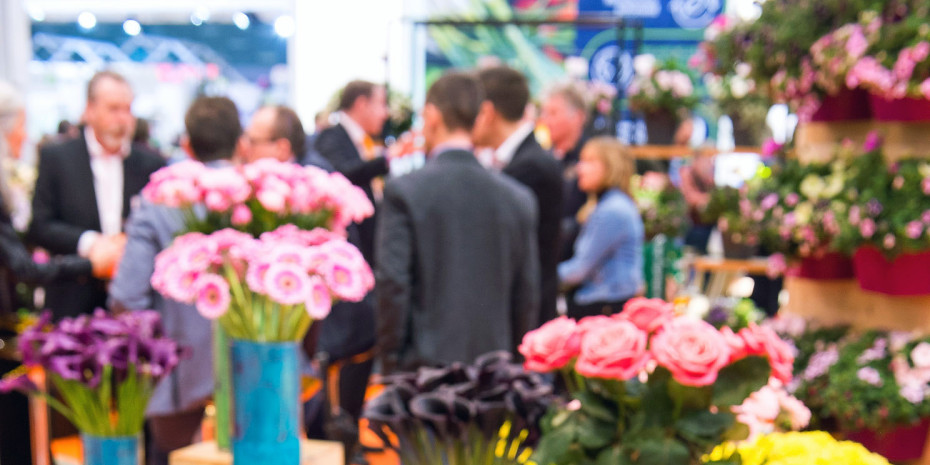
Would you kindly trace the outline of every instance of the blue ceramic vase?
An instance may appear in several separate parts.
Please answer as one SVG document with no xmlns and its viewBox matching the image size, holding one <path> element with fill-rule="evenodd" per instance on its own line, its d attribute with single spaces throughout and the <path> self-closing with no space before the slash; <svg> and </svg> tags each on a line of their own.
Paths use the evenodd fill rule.
<svg viewBox="0 0 930 465">
<path fill-rule="evenodd" d="M 112 437 L 81 434 L 82 441 L 84 465 L 138 465 L 140 457 L 139 436 L 126 436 Z"/>
<path fill-rule="evenodd" d="M 234 422 L 232 434 L 233 465 L 299 465 L 299 382 L 297 349 L 297 342 L 268 343 L 239 340 L 233 340 L 231 346 L 231 364 Z"/>
</svg>

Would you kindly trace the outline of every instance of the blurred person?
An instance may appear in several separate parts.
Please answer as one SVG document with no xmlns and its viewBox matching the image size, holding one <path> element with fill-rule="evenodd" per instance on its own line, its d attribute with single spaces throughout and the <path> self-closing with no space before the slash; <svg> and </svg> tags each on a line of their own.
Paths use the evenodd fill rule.
<svg viewBox="0 0 930 465">
<path fill-rule="evenodd" d="M 579 220 L 582 225 L 572 258 L 561 263 L 558 270 L 562 286 L 578 287 L 568 304 L 568 316 L 577 319 L 587 316 L 617 313 L 621 311 L 625 302 L 639 293 L 643 285 L 643 253 L 644 227 L 637 207 L 630 195 L 630 184 L 634 171 L 634 160 L 625 146 L 616 138 L 603 136 L 590 139 L 583 148 L 577 168 L 579 186 L 589 197 L 588 202 L 579 212 Z"/>
<path fill-rule="evenodd" d="M 574 242 L 580 228 L 576 218 L 579 209 L 585 204 L 587 195 L 578 188 L 576 168 L 581 150 L 586 140 L 584 131 L 587 117 L 587 110 L 584 96 L 574 85 L 566 84 L 555 88 L 550 91 L 543 102 L 539 122 L 548 129 L 554 156 L 561 164 L 563 172 L 563 191 L 560 260 L 567 260 L 571 255 Z"/>
<path fill-rule="evenodd" d="M 30 240 L 54 254 L 76 254 L 87 257 L 94 246 L 124 245 L 123 222 L 129 216 L 131 202 L 147 183 L 151 174 L 166 164 L 161 157 L 143 147 L 131 143 L 136 121 L 131 112 L 133 91 L 124 77 L 112 71 L 102 71 L 93 76 L 87 85 L 87 100 L 83 118 L 86 124 L 78 138 L 44 147 L 41 152 L 32 210 L 33 216 L 28 233 Z M 90 313 L 96 308 L 105 307 L 107 302 L 106 282 L 100 279 L 80 277 L 74 280 L 56 280 L 46 287 L 46 305 L 57 318 Z"/>
<path fill-rule="evenodd" d="M 316 141 L 316 150 L 331 163 L 335 170 L 343 174 L 354 184 L 363 189 L 376 208 L 376 214 L 359 224 L 359 231 L 361 243 L 360 249 L 370 265 L 374 263 L 375 226 L 378 213 L 377 207 L 381 196 L 379 182 L 374 182 L 390 172 L 389 159 L 384 152 L 377 149 L 374 139 L 379 137 L 389 116 L 386 87 L 366 81 L 357 80 L 350 82 L 343 88 L 339 101 L 338 110 L 335 116 L 337 124 L 322 131 Z"/>
<path fill-rule="evenodd" d="M 714 173 L 714 155 L 701 150 L 696 150 L 690 164 L 683 166 L 680 170 L 680 188 L 688 207 L 688 211 L 691 221 L 691 226 L 685 236 L 685 244 L 694 248 L 697 253 L 706 255 L 708 241 L 714 225 L 703 220 L 702 215 L 710 200 L 711 192 L 715 188 Z"/>
<path fill-rule="evenodd" d="M 183 213 L 179 210 L 142 200 L 132 213 L 126 227 L 128 239 L 122 261 L 110 287 L 111 307 L 116 311 L 154 309 L 161 314 L 166 335 L 190 350 L 190 357 L 182 359 L 177 368 L 157 385 L 146 411 L 149 435 L 146 450 L 149 456 L 149 464 L 167 464 L 170 451 L 192 444 L 200 427 L 206 403 L 213 395 L 212 324 L 191 305 L 164 298 L 152 288 L 151 281 L 156 255 L 169 246 L 184 227 Z M 190 158 L 212 167 L 229 166 L 242 132 L 238 110 L 232 101 L 224 97 L 200 97 L 191 104 L 184 118 L 186 133 L 181 140 L 181 145 Z"/>
<path fill-rule="evenodd" d="M 306 150 L 302 157 L 298 160 L 300 164 L 306 166 L 317 166 L 329 172 L 335 171 L 332 165 L 316 148 L 316 141 L 322 131 L 330 127 L 329 118 L 329 112 L 321 111 L 314 114 L 314 133 L 306 135 L 306 140 L 305 144 Z"/>
<path fill-rule="evenodd" d="M 253 114 L 250 122 L 243 135 L 244 143 L 242 153 L 244 162 L 248 163 L 265 158 L 270 158 L 282 162 L 296 163 L 299 156 L 305 152 L 305 135 L 302 123 L 296 113 L 291 109 L 282 105 L 261 107 Z"/>
<path fill-rule="evenodd" d="M 387 181 L 377 231 L 376 290 L 378 333 L 378 355 L 385 375 L 395 370 L 412 370 L 425 365 L 472 361 L 477 356 L 496 349 L 514 352 L 524 333 L 537 326 L 539 298 L 538 256 L 536 249 L 537 212 L 532 192 L 512 179 L 481 167 L 472 151 L 472 130 L 484 96 L 478 79 L 468 74 L 453 72 L 440 77 L 428 91 L 422 112 L 424 145 L 431 158 L 421 170 Z"/>
<path fill-rule="evenodd" d="M 525 76 L 513 69 L 501 66 L 484 68 L 477 74 L 486 94 L 473 131 L 473 140 L 476 146 L 491 147 L 492 166 L 530 189 L 534 195 L 539 216 L 537 240 L 540 268 L 540 286 L 541 294 L 539 324 L 549 321 L 557 316 L 556 302 L 558 291 L 559 236 L 562 211 L 562 197 L 563 183 L 561 167 L 552 154 L 541 147 L 534 136 L 534 120 L 525 118 L 530 96 L 529 87 Z"/>
</svg>

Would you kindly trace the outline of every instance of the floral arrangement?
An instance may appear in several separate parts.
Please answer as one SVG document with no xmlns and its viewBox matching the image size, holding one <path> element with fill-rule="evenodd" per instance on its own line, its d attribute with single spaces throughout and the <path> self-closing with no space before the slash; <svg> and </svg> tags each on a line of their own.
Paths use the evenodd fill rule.
<svg viewBox="0 0 930 465">
<path fill-rule="evenodd" d="M 822 465 L 833 464 L 856 465 L 890 465 L 888 461 L 879 455 L 870 452 L 860 444 L 847 441 L 839 441 L 829 434 L 822 431 L 772 433 L 758 438 L 754 441 L 738 444 L 729 443 L 717 447 L 706 459 L 706 463 L 727 463 L 747 465 L 786 465 L 801 464 Z"/>
<path fill-rule="evenodd" d="M 688 207 L 681 192 L 670 183 L 666 175 L 659 173 L 651 172 L 633 179 L 633 196 L 643 220 L 646 238 L 650 240 L 660 234 L 670 238 L 683 237 L 689 224 L 688 219 Z"/>
<path fill-rule="evenodd" d="M 761 244 L 764 230 L 766 212 L 754 209 L 753 199 L 757 189 L 748 183 L 738 188 L 726 186 L 716 187 L 711 191 L 710 198 L 702 214 L 702 218 L 709 223 L 716 223 L 718 229 L 726 240 L 734 244 L 755 247 Z"/>
<path fill-rule="evenodd" d="M 765 313 L 756 306 L 751 299 L 730 297 L 722 297 L 710 302 L 705 296 L 696 296 L 689 301 L 686 313 L 691 316 L 702 319 L 718 329 L 728 327 L 737 331 L 748 327 L 753 324 L 761 324 L 765 318 Z"/>
<path fill-rule="evenodd" d="M 827 327 L 810 324 L 801 319 L 791 318 L 775 319 L 773 330 L 793 340 L 798 350 L 795 367 L 796 378 L 788 387 L 813 411 L 813 423 L 821 428 L 852 431 L 865 429 L 882 432 L 901 425 L 910 425 L 930 415 L 930 338 L 905 332 L 876 330 L 854 331 L 847 327 Z"/>
<path fill-rule="evenodd" d="M 798 431 L 808 426 L 811 418 L 811 411 L 798 399 L 790 394 L 784 384 L 780 381 L 773 379 L 768 384 L 752 394 L 741 404 L 732 408 L 738 423 L 748 426 L 749 434 L 747 441 L 752 441 L 763 435 L 779 432 Z"/>
<path fill-rule="evenodd" d="M 509 352 L 493 352 L 480 357 L 470 366 L 456 363 L 440 368 L 422 368 L 415 373 L 407 373 L 390 376 L 386 381 L 387 386 L 380 395 L 367 404 L 364 416 L 369 420 L 370 427 L 388 447 L 398 452 L 404 464 L 419 465 L 447 464 L 452 465 L 503 465 L 528 463 L 531 447 L 539 438 L 539 422 L 551 400 L 551 388 L 539 375 L 527 372 L 512 362 Z"/>
<path fill-rule="evenodd" d="M 865 153 L 857 158 L 851 166 L 849 176 L 861 180 L 856 185 L 861 188 L 850 191 L 851 202 L 846 215 L 839 216 L 839 232 L 836 239 L 838 249 L 850 254 L 860 247 L 867 246 L 874 247 L 890 258 L 906 253 L 920 252 L 930 249 L 930 162 L 920 159 L 903 159 L 887 167 L 878 137 L 872 134 L 866 144 Z M 896 208 L 884 208 L 893 204 Z"/>
<path fill-rule="evenodd" d="M 572 400 L 553 409 L 544 421 L 542 438 L 532 458 L 541 465 L 568 463 L 622 463 L 637 464 L 700 463 L 701 457 L 725 439 L 743 437 L 746 431 L 738 426 L 731 408 L 742 403 L 774 377 L 784 382 L 790 381 L 793 358 L 790 348 L 772 330 L 754 325 L 735 332 L 729 328 L 718 330 L 707 322 L 675 314 L 672 305 L 660 299 L 632 299 L 619 314 L 612 316 L 594 316 L 575 321 L 562 316 L 525 335 L 519 350 L 524 356 L 526 369 L 542 372 L 559 372 L 563 376 Z"/>
<path fill-rule="evenodd" d="M 292 341 L 301 339 L 314 319 L 322 319 L 328 315 L 333 299 L 360 301 L 375 284 L 372 272 L 359 251 L 339 234 L 322 229 L 304 231 L 293 225 L 286 225 L 255 239 L 249 234 L 227 229 L 209 235 L 189 233 L 179 237 L 157 256 L 152 281 L 153 288 L 169 298 L 182 302 L 195 304 L 199 312 L 208 319 L 217 319 L 223 328 L 234 338 L 268 342 Z"/>
<path fill-rule="evenodd" d="M 316 167 L 302 167 L 269 159 L 265 159 L 236 167 L 210 168 L 196 161 L 184 161 L 161 169 L 152 175 L 149 183 L 142 191 L 142 196 L 153 203 L 182 209 L 187 232 L 211 233 L 224 228 L 233 228 L 256 236 L 285 224 L 294 224 L 301 229 L 310 230 L 319 227 L 342 233 L 351 222 L 358 222 L 373 214 L 374 209 L 364 192 L 338 173 L 328 173 Z"/>
<path fill-rule="evenodd" d="M 684 110 L 691 110 L 697 105 L 698 101 L 693 80 L 686 70 L 672 58 L 660 64 L 653 55 L 643 54 L 635 57 L 633 66 L 635 73 L 633 80 L 627 90 L 627 95 L 631 109 L 645 113 L 659 113 L 664 112 L 678 116 Z"/>
<path fill-rule="evenodd" d="M 713 101 L 713 111 L 718 116 L 728 115 L 733 122 L 734 134 L 746 134 L 750 136 L 752 145 L 758 145 L 761 141 L 761 136 L 765 128 L 765 120 L 772 103 L 768 97 L 766 89 L 757 85 L 755 80 L 751 76 L 751 66 L 746 63 L 737 63 L 733 69 L 721 75 L 711 74 L 706 74 L 703 79 L 709 95 Z"/>
<path fill-rule="evenodd" d="M 22 332 L 19 338 L 19 348 L 23 358 L 23 367 L 12 372 L 0 382 L 0 393 L 15 390 L 43 395 L 48 403 L 76 426 L 81 432 L 97 436 L 134 436 L 140 434 L 143 426 L 145 409 L 157 382 L 172 371 L 179 361 L 181 351 L 173 340 L 164 337 L 159 313 L 152 311 L 131 312 L 113 316 L 98 309 L 94 314 L 62 319 L 58 324 L 52 325 L 51 312 L 44 312 L 36 323 Z M 29 378 L 28 370 L 39 367 L 45 370 L 49 380 L 62 397 L 62 401 L 44 394 Z"/>
</svg>

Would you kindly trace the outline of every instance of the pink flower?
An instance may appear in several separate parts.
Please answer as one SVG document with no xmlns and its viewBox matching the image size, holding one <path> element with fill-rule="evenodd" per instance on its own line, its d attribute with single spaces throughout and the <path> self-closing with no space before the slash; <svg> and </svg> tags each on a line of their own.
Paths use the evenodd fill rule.
<svg viewBox="0 0 930 465">
<path fill-rule="evenodd" d="M 324 279 L 334 295 L 343 300 L 356 302 L 362 300 L 371 288 L 368 281 L 363 278 L 364 273 L 358 265 L 347 264 L 337 261 L 331 260 L 326 263 L 321 271 Z"/>
<path fill-rule="evenodd" d="M 197 309 L 206 319 L 217 319 L 226 313 L 231 302 L 230 290 L 227 282 L 219 275 L 205 273 L 198 277 L 194 285 L 197 297 L 196 304 Z"/>
<path fill-rule="evenodd" d="M 786 384 L 790 382 L 793 376 L 794 352 L 792 347 L 779 338 L 777 334 L 770 328 L 750 323 L 748 327 L 741 329 L 738 334 L 746 342 L 747 356 L 762 356 L 768 358 L 772 369 L 772 376 Z"/>
<path fill-rule="evenodd" d="M 900 190 L 904 185 L 905 181 L 903 177 L 899 175 L 893 179 L 892 186 L 895 190 Z"/>
<path fill-rule="evenodd" d="M 861 212 L 859 206 L 854 205 L 849 208 L 849 221 L 851 225 L 856 226 L 858 225 L 861 219 Z"/>
<path fill-rule="evenodd" d="M 879 387 L 883 384 L 880 373 L 874 368 L 870 367 L 861 367 L 857 372 L 857 377 L 862 381 L 869 384 L 874 386 Z"/>
<path fill-rule="evenodd" d="M 858 59 L 863 56 L 868 48 L 868 41 L 862 32 L 862 28 L 857 25 L 846 42 L 845 49 L 847 53 L 851 58 Z"/>
<path fill-rule="evenodd" d="M 886 234 L 883 240 L 883 246 L 887 249 L 889 250 L 894 248 L 896 243 L 896 240 L 894 235 L 890 233 L 889 233 L 887 234 Z"/>
<path fill-rule="evenodd" d="M 602 328 L 609 325 L 614 321 L 614 318 L 604 315 L 596 315 L 582 318 L 578 323 L 577 321 L 576 330 L 582 338 L 589 332 L 596 329 Z"/>
<path fill-rule="evenodd" d="M 785 201 L 787 206 L 790 207 L 794 207 L 799 201 L 800 200 L 798 194 L 794 193 L 791 193 L 786 196 Z"/>
<path fill-rule="evenodd" d="M 197 295 L 197 289 L 195 284 L 201 273 L 197 271 L 189 269 L 184 269 L 178 265 L 174 267 L 169 267 L 164 274 L 164 285 L 163 289 L 158 289 L 153 283 L 154 288 L 166 296 L 176 301 L 188 303 L 194 301 Z"/>
<path fill-rule="evenodd" d="M 309 285 L 308 276 L 304 268 L 298 264 L 287 262 L 275 262 L 269 266 L 264 276 L 263 284 L 267 295 L 276 302 L 287 305 L 295 305 L 303 303 L 307 300 L 309 291 Z"/>
<path fill-rule="evenodd" d="M 771 157 L 781 151 L 785 144 L 780 144 L 773 139 L 769 138 L 763 143 L 762 148 L 762 156 L 766 158 Z"/>
<path fill-rule="evenodd" d="M 926 78 L 920 85 L 920 92 L 923 94 L 924 98 L 930 100 L 930 78 Z"/>
<path fill-rule="evenodd" d="M 658 364 L 668 369 L 676 381 L 687 386 L 706 386 L 714 383 L 720 370 L 729 363 L 731 351 L 725 340 L 713 326 L 703 321 L 680 317 L 665 325 L 662 331 L 653 336 L 650 346 L 653 355 Z"/>
<path fill-rule="evenodd" d="M 528 370 L 540 372 L 550 372 L 562 368 L 580 353 L 581 337 L 576 330 L 576 321 L 562 316 L 546 323 L 539 328 L 529 332 L 524 336 L 518 350 L 525 358 L 524 366 Z"/>
<path fill-rule="evenodd" d="M 730 361 L 731 363 L 746 357 L 748 353 L 745 340 L 737 334 L 728 326 L 723 326 L 719 332 L 729 347 L 731 352 Z"/>
<path fill-rule="evenodd" d="M 254 262 L 249 264 L 246 274 L 246 282 L 251 291 L 262 294 L 266 293 L 265 285 L 264 284 L 265 276 L 271 263 L 265 262 Z"/>
<path fill-rule="evenodd" d="M 611 379 L 628 380 L 634 377 L 643 369 L 650 357 L 647 347 L 647 334 L 629 321 L 617 320 L 611 320 L 608 324 L 589 331 L 582 338 L 580 354 L 576 363 L 576 371 L 583 376 Z"/>
<path fill-rule="evenodd" d="M 308 281 L 309 285 L 309 296 L 306 302 L 306 309 L 311 318 L 315 320 L 319 320 L 327 317 L 331 310 L 332 298 L 324 281 L 319 276 L 311 276 Z"/>
<path fill-rule="evenodd" d="M 783 274 L 787 268 L 785 257 L 783 254 L 777 253 L 770 256 L 767 261 L 767 267 L 766 274 L 769 278 L 774 279 Z"/>
<path fill-rule="evenodd" d="M 47 264 L 50 260 L 50 256 L 48 252 L 41 248 L 37 248 L 32 255 L 32 259 L 35 263 L 40 264 Z"/>
<path fill-rule="evenodd" d="M 235 207 L 232 214 L 231 219 L 232 224 L 238 226 L 244 226 L 252 221 L 252 215 L 251 211 L 248 206 L 241 204 Z"/>
<path fill-rule="evenodd" d="M 930 195 L 930 177 L 922 179 L 921 184 L 922 190 L 925 195 Z"/>
<path fill-rule="evenodd" d="M 623 310 L 614 317 L 624 319 L 631 322 L 639 328 L 648 333 L 654 332 L 672 320 L 674 316 L 674 305 L 661 299 L 649 299 L 638 297 L 630 300 L 625 304 Z"/>
<path fill-rule="evenodd" d="M 873 151 L 877 149 L 882 145 L 883 141 L 880 134 L 876 131 L 870 131 L 867 135 L 863 147 L 865 151 L 869 152 Z"/>
<path fill-rule="evenodd" d="M 923 232 L 924 226 L 920 221 L 910 221 L 906 226 L 906 233 L 909 238 L 914 239 L 918 239 Z"/>
<path fill-rule="evenodd" d="M 861 235 L 866 239 L 871 238 L 874 234 L 876 230 L 876 226 L 874 222 L 871 218 L 866 218 L 861 221 L 859 228 Z"/>
</svg>

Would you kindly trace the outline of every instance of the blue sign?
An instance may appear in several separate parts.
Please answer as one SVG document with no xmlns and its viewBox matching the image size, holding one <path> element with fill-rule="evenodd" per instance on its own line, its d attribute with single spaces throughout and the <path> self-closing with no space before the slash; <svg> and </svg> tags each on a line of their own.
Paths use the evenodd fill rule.
<svg viewBox="0 0 930 465">
<path fill-rule="evenodd" d="M 580 13 L 609 13 L 624 18 L 635 18 L 641 20 L 645 28 L 675 28 L 691 30 L 702 29 L 708 26 L 715 17 L 723 13 L 724 4 L 722 0 L 579 0 L 578 8 Z"/>
</svg>

